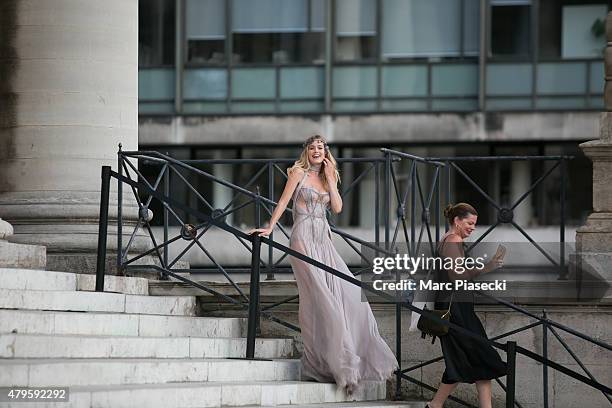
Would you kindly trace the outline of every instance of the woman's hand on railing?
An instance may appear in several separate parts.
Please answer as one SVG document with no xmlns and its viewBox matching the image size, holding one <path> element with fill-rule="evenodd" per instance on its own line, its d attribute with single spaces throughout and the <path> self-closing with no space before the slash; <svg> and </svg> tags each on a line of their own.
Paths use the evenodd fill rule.
<svg viewBox="0 0 612 408">
<path fill-rule="evenodd" d="M 250 235 L 257 233 L 260 236 L 268 237 L 272 232 L 273 230 L 273 228 L 269 227 L 267 228 L 263 228 L 253 229 L 248 231 L 247 234 Z"/>
</svg>

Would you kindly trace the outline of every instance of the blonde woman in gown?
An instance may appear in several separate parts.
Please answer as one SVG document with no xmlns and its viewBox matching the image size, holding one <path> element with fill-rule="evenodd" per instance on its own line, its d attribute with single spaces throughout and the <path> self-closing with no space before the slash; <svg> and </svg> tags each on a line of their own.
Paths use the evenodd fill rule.
<svg viewBox="0 0 612 408">
<path fill-rule="evenodd" d="M 333 381 L 349 394 L 356 390 L 364 380 L 387 380 L 398 367 L 394 354 L 379 334 L 377 325 L 369 304 L 361 299 L 361 288 L 298 259 L 291 257 L 291 265 L 297 282 L 299 295 L 299 321 L 304 347 L 302 359 L 302 371 L 305 376 L 321 382 Z M 284 211 L 290 199 L 293 199 L 293 227 L 290 240 L 290 247 L 350 277 L 354 277 L 332 244 L 330 228 L 326 218 L 326 208 L 330 207 L 335 214 L 342 210 L 342 202 L 337 186 L 339 179 L 335 161 L 324 139 L 319 135 L 309 138 L 304 144 L 304 149 L 299 160 L 288 170 L 288 180 L 278 204 L 273 213 L 268 227 L 251 231 L 263 236 L 268 236 Z"/>
</svg>

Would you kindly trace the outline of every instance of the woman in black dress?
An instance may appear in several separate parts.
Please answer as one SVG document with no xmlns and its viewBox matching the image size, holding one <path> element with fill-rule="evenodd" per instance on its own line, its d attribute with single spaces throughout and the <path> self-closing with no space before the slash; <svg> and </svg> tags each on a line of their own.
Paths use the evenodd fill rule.
<svg viewBox="0 0 612 408">
<path fill-rule="evenodd" d="M 442 408 L 444 403 L 450 394 L 456 387 L 458 383 L 476 383 L 480 408 L 491 408 L 492 404 L 491 389 L 491 379 L 506 375 L 506 365 L 495 350 L 490 346 L 463 335 L 450 328 L 448 334 L 440 338 L 446 368 L 443 374 L 440 386 L 434 397 L 428 404 L 428 408 Z M 442 238 L 438 249 L 439 255 L 443 258 L 464 258 L 463 239 L 468 238 L 475 228 L 478 214 L 471 205 L 464 203 L 459 203 L 455 205 L 450 205 L 445 209 L 444 214 L 451 226 L 449 230 Z M 436 303 L 436 309 L 447 309 L 450 301 L 450 322 L 467 329 L 486 338 L 486 333 L 474 310 L 473 298 L 469 301 L 462 297 L 458 299 L 447 298 Z M 482 273 L 486 273 L 500 267 L 503 263 L 505 250 L 501 245 L 493 259 L 481 268 L 466 269 L 462 272 L 455 269 L 441 271 L 440 281 L 452 281 L 458 279 L 473 279 Z"/>
</svg>

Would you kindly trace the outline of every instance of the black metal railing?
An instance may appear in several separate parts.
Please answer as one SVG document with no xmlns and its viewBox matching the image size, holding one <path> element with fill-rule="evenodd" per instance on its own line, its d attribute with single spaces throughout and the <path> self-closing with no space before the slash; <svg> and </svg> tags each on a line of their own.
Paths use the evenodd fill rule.
<svg viewBox="0 0 612 408">
<path fill-rule="evenodd" d="M 375 290 L 367 283 L 342 273 L 270 238 L 251 236 L 226 222 L 225 215 L 253 204 L 257 221 L 263 207 L 276 205 L 275 201 L 214 176 L 189 164 L 155 152 L 120 152 L 118 173 L 105 166 L 102 170 L 102 194 L 100 218 L 96 291 L 102 291 L 105 272 L 106 246 L 108 222 L 108 200 L 111 178 L 118 180 L 118 253 L 117 262 L 121 270 L 129 270 L 132 263 L 153 254 L 159 263 L 146 266 L 211 294 L 248 312 L 247 344 L 246 357 L 252 359 L 255 355 L 255 341 L 260 316 L 299 332 L 298 327 L 275 316 L 270 312 L 272 308 L 298 298 L 294 296 L 264 308 L 259 307 L 259 272 L 263 262 L 260 255 L 262 243 L 286 256 L 291 256 L 344 280 L 384 300 L 396 303 L 396 354 L 400 367 L 397 373 L 397 398 L 401 380 L 407 380 L 432 391 L 436 388 L 406 374 L 416 369 L 440 361 L 442 356 L 406 369 L 401 367 L 401 312 L 407 310 L 422 315 L 454 329 L 456 333 L 490 345 L 507 353 L 508 373 L 506 384 L 498 382 L 506 392 L 506 407 L 520 406 L 515 397 L 516 354 L 520 354 L 542 364 L 544 368 L 543 385 L 544 406 L 548 406 L 548 368 L 552 368 L 600 391 L 610 400 L 611 388 L 597 381 L 556 330 L 564 331 L 609 351 L 612 346 L 553 321 L 544 316 L 540 317 L 509 302 L 482 293 L 488 300 L 530 317 L 538 321 L 488 339 L 454 324 L 444 321 L 426 310 L 422 310 L 408 302 L 398 302 L 395 297 Z M 391 150 L 383 150 L 384 157 L 379 163 L 384 166 L 383 178 L 384 202 L 383 206 L 385 233 L 384 245 L 378 240 L 374 243 L 367 242 L 333 227 L 334 232 L 381 254 L 393 255 L 399 228 L 403 230 L 404 237 L 411 251 L 418 250 L 424 236 L 428 245 L 435 245 L 439 238 L 440 220 L 440 169 L 449 166 L 449 161 L 423 158 Z M 180 239 L 192 240 L 191 246 L 198 245 L 202 251 L 208 252 L 198 239 L 213 227 L 236 238 L 251 252 L 250 295 L 244 294 L 220 264 L 219 270 L 237 291 L 237 299 L 212 289 L 204 283 L 191 280 L 172 267 L 176 260 L 170 261 L 167 253 L 169 244 Z M 209 214 L 171 197 L 168 182 L 164 182 L 162 192 L 160 186 L 165 174 L 185 169 L 229 188 L 247 198 L 246 202 L 217 211 L 209 204 Z M 164 242 L 157 244 L 149 222 L 149 206 L 154 198 L 162 204 L 166 220 L 171 215 L 181 223 L 181 234 L 168 239 L 168 232 L 164 233 Z M 131 187 L 140 210 L 137 225 L 124 251 L 121 241 L 122 185 Z M 500 344 L 497 340 L 540 326 L 544 328 L 542 356 L 511 341 Z M 552 332 L 587 375 L 585 376 L 548 358 L 548 332 Z M 134 242 L 138 228 L 145 228 L 153 245 L 151 249 L 128 259 L 130 244 Z M 131 161 L 137 158 L 159 163 L 162 169 L 153 182 L 149 182 Z M 398 218 L 392 240 L 390 212 L 393 194 L 397 201 Z M 396 168 L 403 160 L 410 172 L 403 183 Z M 198 221 L 196 225 L 183 222 L 178 212 L 189 215 Z M 432 206 L 434 210 L 435 241 L 430 230 Z M 410 201 L 410 228 L 403 217 Z M 467 407 L 472 405 L 455 397 L 451 398 Z M 417 237 L 417 220 L 420 211 L 421 227 Z M 427 171 L 430 178 L 424 182 L 422 178 Z M 205 198 L 200 196 L 202 202 L 210 204 Z M 178 177 L 184 182 L 189 184 L 185 177 Z M 133 179 L 132 174 L 139 178 Z"/>
</svg>

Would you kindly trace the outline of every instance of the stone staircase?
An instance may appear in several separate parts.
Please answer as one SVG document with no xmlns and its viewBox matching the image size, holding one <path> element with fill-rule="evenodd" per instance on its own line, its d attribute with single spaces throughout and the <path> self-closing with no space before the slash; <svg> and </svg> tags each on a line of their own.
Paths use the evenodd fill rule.
<svg viewBox="0 0 612 408">
<path fill-rule="evenodd" d="M 333 384 L 300 381 L 300 364 L 296 357 L 292 339 L 273 338 L 257 339 L 256 357 L 269 360 L 243 360 L 246 346 L 244 318 L 196 317 L 196 301 L 194 296 L 149 296 L 147 279 L 106 276 L 105 293 L 93 292 L 95 276 L 36 270 L 0 268 L 0 387 L 70 387 L 69 403 L 44 403 L 0 402 L 0 407 L 165 407 L 275 406 L 326 407 L 424 407 L 422 402 L 385 402 L 385 383 L 369 382 L 357 393 L 349 398 Z"/>
</svg>

